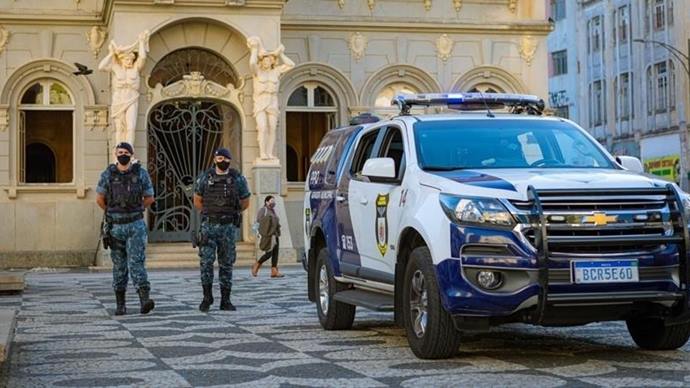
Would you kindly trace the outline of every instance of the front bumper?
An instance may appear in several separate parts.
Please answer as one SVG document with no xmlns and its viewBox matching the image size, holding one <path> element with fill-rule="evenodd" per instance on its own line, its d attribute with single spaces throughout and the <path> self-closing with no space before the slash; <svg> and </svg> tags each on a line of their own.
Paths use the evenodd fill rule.
<svg viewBox="0 0 690 388">
<path fill-rule="evenodd" d="M 687 282 L 688 253 L 687 246 L 687 223 L 682 214 L 678 214 L 677 223 L 680 237 L 678 242 L 664 244 L 663 248 L 650 252 L 619 254 L 615 255 L 616 260 L 638 260 L 640 280 L 634 283 L 576 284 L 571 280 L 571 260 L 578 258 L 559 255 L 549 256 L 548 245 L 540 245 L 536 251 L 523 237 L 514 231 L 450 225 L 451 248 L 452 256 L 437 263 L 436 268 L 442 302 L 445 309 L 459 320 L 486 319 L 497 321 L 524 321 L 542 324 L 577 324 L 595 321 L 623 319 L 631 314 L 648 313 L 652 309 L 660 309 L 670 317 L 687 316 L 690 309 Z M 500 289 L 493 291 L 484 290 L 476 283 L 475 276 L 479 269 L 490 269 L 507 275 L 508 282 Z M 602 255 L 599 259 L 613 259 Z M 546 237 L 537 241 L 549 241 Z"/>
</svg>

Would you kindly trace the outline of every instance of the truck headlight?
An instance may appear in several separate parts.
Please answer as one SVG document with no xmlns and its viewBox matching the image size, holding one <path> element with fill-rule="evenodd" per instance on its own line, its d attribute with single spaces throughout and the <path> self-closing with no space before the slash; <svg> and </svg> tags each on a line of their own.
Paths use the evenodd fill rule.
<svg viewBox="0 0 690 388">
<path fill-rule="evenodd" d="M 440 194 L 440 203 L 444 211 L 451 221 L 458 224 L 476 224 L 484 226 L 493 226 L 510 227 L 514 226 L 515 222 L 514 218 L 501 202 L 496 199 L 490 198 L 468 197 L 464 197 L 447 194 Z"/>
</svg>

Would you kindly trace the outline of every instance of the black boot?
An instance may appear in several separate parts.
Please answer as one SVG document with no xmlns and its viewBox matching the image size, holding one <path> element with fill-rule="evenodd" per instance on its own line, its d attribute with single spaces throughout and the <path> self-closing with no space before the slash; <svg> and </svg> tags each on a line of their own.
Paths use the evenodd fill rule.
<svg viewBox="0 0 690 388">
<path fill-rule="evenodd" d="M 199 306 L 199 310 L 202 312 L 208 312 L 211 305 L 213 304 L 212 285 L 202 285 L 203 289 L 203 299 Z"/>
<path fill-rule="evenodd" d="M 117 316 L 124 315 L 126 314 L 125 297 L 125 290 L 117 290 L 115 291 L 116 301 L 116 306 L 115 315 Z"/>
<path fill-rule="evenodd" d="M 153 310 L 155 306 L 154 300 L 150 299 L 149 296 L 150 289 L 146 288 L 140 288 L 138 291 L 141 306 L 140 311 L 141 314 L 146 314 Z"/>
<path fill-rule="evenodd" d="M 221 287 L 221 295 L 220 310 L 232 311 L 236 310 L 235 306 L 230 302 L 230 288 Z"/>
</svg>

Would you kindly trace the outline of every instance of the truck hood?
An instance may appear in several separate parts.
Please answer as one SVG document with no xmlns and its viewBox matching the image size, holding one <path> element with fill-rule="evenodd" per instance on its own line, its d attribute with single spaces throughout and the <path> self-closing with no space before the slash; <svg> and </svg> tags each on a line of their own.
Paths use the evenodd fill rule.
<svg viewBox="0 0 690 388">
<path fill-rule="evenodd" d="M 551 189 L 587 189 L 644 188 L 663 187 L 669 183 L 651 175 L 644 175 L 624 170 L 606 169 L 483 169 L 481 170 L 458 170 L 446 172 L 426 172 L 431 175 L 443 179 L 428 183 L 446 192 L 496 196 L 495 190 L 502 190 L 502 194 L 507 197 L 520 198 L 524 196 L 529 185 L 538 190 Z"/>
</svg>

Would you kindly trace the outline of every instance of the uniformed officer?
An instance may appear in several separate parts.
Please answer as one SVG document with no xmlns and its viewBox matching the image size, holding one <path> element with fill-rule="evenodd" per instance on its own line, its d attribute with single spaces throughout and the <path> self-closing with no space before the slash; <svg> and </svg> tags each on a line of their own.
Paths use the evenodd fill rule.
<svg viewBox="0 0 690 388">
<path fill-rule="evenodd" d="M 214 152 L 214 166 L 202 173 L 197 180 L 194 198 L 195 207 L 201 210 L 202 216 L 202 222 L 200 231 L 199 246 L 201 280 L 203 291 L 203 299 L 199 306 L 200 311 L 207 312 L 213 302 L 212 287 L 214 274 L 213 265 L 217 254 L 219 266 L 219 279 L 221 294 L 220 309 L 234 311 L 235 308 L 230 301 L 230 296 L 232 284 L 232 272 L 236 257 L 235 235 L 240 223 L 240 213 L 248 208 L 250 195 L 246 179 L 240 172 L 230 167 L 231 154 L 227 148 L 220 148 Z"/>
<path fill-rule="evenodd" d="M 155 305 L 153 300 L 149 298 L 150 287 L 145 266 L 145 248 L 147 240 L 147 231 L 143 216 L 143 210 L 154 202 L 154 192 L 150 176 L 144 168 L 137 162 L 132 163 L 133 149 L 130 143 L 122 142 L 117 145 L 115 150 L 117 163 L 110 165 L 101 175 L 97 188 L 97 203 L 106 213 L 106 221 L 110 224 L 111 258 L 113 265 L 113 286 L 116 297 L 116 308 L 115 315 L 122 315 L 126 313 L 125 294 L 130 274 L 140 299 L 140 313 L 145 314 L 151 311 Z"/>
</svg>

